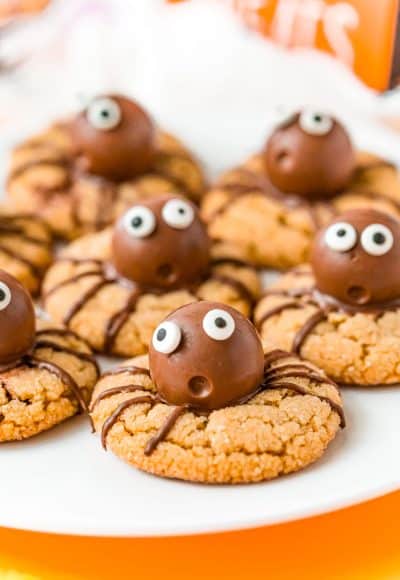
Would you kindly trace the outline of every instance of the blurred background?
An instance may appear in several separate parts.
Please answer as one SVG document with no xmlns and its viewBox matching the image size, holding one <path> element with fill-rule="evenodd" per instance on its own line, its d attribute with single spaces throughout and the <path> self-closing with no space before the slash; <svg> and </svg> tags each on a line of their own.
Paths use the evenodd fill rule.
<svg viewBox="0 0 400 580">
<path fill-rule="evenodd" d="M 397 73 L 392 66 L 397 28 L 397 0 L 238 0 L 0 0 L 0 147 L 5 154 L 9 146 L 57 117 L 66 115 L 95 93 L 111 89 L 128 93 L 141 101 L 159 122 L 187 140 L 214 174 L 235 162 L 259 146 L 273 122 L 276 106 L 293 107 L 310 103 L 334 113 L 346 122 L 361 145 L 400 163 L 400 150 L 396 128 L 400 121 L 400 91 L 388 87 L 397 83 Z"/>
</svg>

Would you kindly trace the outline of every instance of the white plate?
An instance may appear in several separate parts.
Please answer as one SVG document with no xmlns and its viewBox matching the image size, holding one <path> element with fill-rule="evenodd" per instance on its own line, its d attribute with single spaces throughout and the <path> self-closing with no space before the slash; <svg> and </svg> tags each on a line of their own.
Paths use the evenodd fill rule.
<svg viewBox="0 0 400 580">
<path fill-rule="evenodd" d="M 198 485 L 166 480 L 142 473 L 125 464 L 110 453 L 102 451 L 98 438 L 90 433 L 85 418 L 79 417 L 49 432 L 25 442 L 1 445 L 1 489 L 4 500 L 0 512 L 0 525 L 31 530 L 84 535 L 125 536 L 145 536 L 187 534 L 244 528 L 292 520 L 340 508 L 393 490 L 400 485 L 400 462 L 396 459 L 400 445 L 400 389 L 377 389 L 366 392 L 347 389 L 344 394 L 347 411 L 348 427 L 338 436 L 322 460 L 302 472 L 267 483 L 233 486 Z"/>
<path fill-rule="evenodd" d="M 0 445 L 0 478 L 3 501 L 0 510 L 0 526 L 48 532 L 85 535 L 124 536 L 146 536 L 188 534 L 238 529 L 282 522 L 330 511 L 380 495 L 400 487 L 400 463 L 397 458 L 400 445 L 400 388 L 367 390 L 346 389 L 344 393 L 348 426 L 337 438 L 320 461 L 302 472 L 267 483 L 235 486 L 196 485 L 167 480 L 144 474 L 125 464 L 110 453 L 103 452 L 97 437 L 90 434 L 86 419 L 78 417 L 55 429 L 25 442 Z M 365 147 L 390 156 L 398 149 L 398 140 L 392 135 L 380 134 L 370 128 L 356 127 L 357 141 Z M 221 152 L 210 142 L 205 150 L 208 160 L 221 159 Z M 234 146 L 227 141 L 225 150 L 226 160 L 239 155 Z M 214 162 L 211 169 L 217 171 Z"/>
</svg>

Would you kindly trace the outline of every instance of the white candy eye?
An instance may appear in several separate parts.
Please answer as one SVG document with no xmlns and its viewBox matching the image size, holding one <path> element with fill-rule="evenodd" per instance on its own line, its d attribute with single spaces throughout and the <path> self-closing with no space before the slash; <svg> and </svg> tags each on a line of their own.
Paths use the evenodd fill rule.
<svg viewBox="0 0 400 580">
<path fill-rule="evenodd" d="M 123 223 L 126 230 L 131 236 L 138 238 L 143 238 L 148 236 L 155 230 L 156 224 L 156 219 L 154 213 L 149 209 L 147 207 L 138 205 L 131 208 L 126 212 L 123 218 Z"/>
<path fill-rule="evenodd" d="M 361 244 L 364 250 L 369 254 L 375 256 L 380 256 L 386 254 L 393 246 L 394 241 L 392 233 L 389 228 L 381 224 L 371 224 L 364 229 L 361 235 Z"/>
<path fill-rule="evenodd" d="M 292 120 L 296 115 L 296 111 L 287 107 L 280 105 L 275 108 L 274 113 L 275 122 L 277 126 L 284 125 Z"/>
<path fill-rule="evenodd" d="M 332 250 L 339 252 L 344 252 L 348 251 L 354 247 L 357 241 L 357 233 L 354 227 L 350 223 L 344 222 L 338 222 L 329 226 L 325 233 L 324 239 L 327 246 Z"/>
<path fill-rule="evenodd" d="M 181 341 L 182 335 L 180 327 L 175 323 L 171 321 L 165 321 L 158 326 L 155 331 L 153 335 L 152 342 L 154 349 L 158 352 L 165 354 L 170 354 L 176 350 L 179 345 Z"/>
<path fill-rule="evenodd" d="M 221 341 L 226 340 L 232 335 L 235 329 L 235 323 L 233 317 L 227 311 L 220 309 L 213 309 L 208 312 L 203 319 L 202 325 L 205 333 L 212 339 Z"/>
<path fill-rule="evenodd" d="M 162 216 L 165 222 L 170 226 L 176 229 L 187 229 L 192 223 L 195 216 L 194 210 L 190 204 L 182 200 L 174 199 L 167 202 L 162 209 Z"/>
<path fill-rule="evenodd" d="M 10 304 L 12 296 L 9 288 L 4 282 L 0 282 L 0 310 L 4 310 Z"/>
<path fill-rule="evenodd" d="M 110 130 L 116 127 L 121 122 L 121 111 L 117 102 L 110 98 L 103 97 L 105 98 L 98 98 L 90 103 L 87 109 L 86 115 L 90 124 L 97 129 L 102 130 Z"/>
<path fill-rule="evenodd" d="M 300 115 L 299 119 L 299 123 L 302 130 L 307 133 L 313 135 L 326 135 L 332 129 L 333 125 L 333 119 L 328 115 L 324 113 L 318 111 L 308 110 L 304 110 Z"/>
</svg>

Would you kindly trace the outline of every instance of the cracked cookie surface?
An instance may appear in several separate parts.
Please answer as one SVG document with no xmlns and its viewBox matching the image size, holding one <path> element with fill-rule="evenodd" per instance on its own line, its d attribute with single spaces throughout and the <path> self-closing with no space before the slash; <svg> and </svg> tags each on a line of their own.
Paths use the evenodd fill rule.
<svg viewBox="0 0 400 580">
<path fill-rule="evenodd" d="M 320 307 L 312 300 L 310 292 L 315 286 L 315 280 L 309 267 L 305 264 L 284 275 L 266 291 L 265 295 L 259 302 L 255 310 L 255 322 L 258 327 L 262 337 L 267 343 L 289 351 L 295 349 L 301 357 L 314 363 L 339 383 L 349 384 L 368 387 L 373 386 L 396 384 L 400 383 L 400 309 L 386 311 L 378 314 L 358 312 L 353 314 L 335 310 L 321 317 Z M 308 331 L 303 333 L 309 323 Z"/>
<path fill-rule="evenodd" d="M 87 344 L 73 332 L 37 321 L 38 329 L 34 346 L 32 352 L 25 356 L 8 370 L 4 367 L 0 372 L 0 442 L 20 440 L 31 437 L 56 425 L 73 416 L 82 408 L 86 408 L 99 373 L 97 365 Z"/>
<path fill-rule="evenodd" d="M 153 332 L 162 319 L 173 310 L 191 302 L 201 299 L 214 300 L 228 304 L 246 315 L 251 315 L 253 303 L 260 294 L 260 282 L 254 269 L 240 262 L 240 254 L 229 252 L 233 260 L 223 258 L 228 251 L 227 245 L 217 245 L 212 249 L 213 259 L 209 275 L 193 288 L 161 292 L 139 292 L 124 280 L 108 272 L 111 256 L 111 245 L 112 229 L 107 229 L 102 232 L 88 235 L 72 243 L 48 270 L 43 286 L 44 306 L 53 319 L 66 325 L 86 340 L 97 351 L 120 356 L 135 356 L 146 352 Z"/>
<path fill-rule="evenodd" d="M 114 221 L 128 207 L 135 201 L 149 196 L 178 190 L 183 192 L 194 201 L 198 201 L 204 189 L 204 179 L 199 165 L 191 154 L 177 138 L 159 130 L 156 136 L 156 154 L 151 170 L 130 180 L 117 183 L 88 173 L 80 168 L 75 155 L 72 141 L 66 124 L 59 123 L 51 127 L 46 131 L 24 142 L 14 150 L 7 184 L 8 196 L 15 207 L 23 211 L 28 206 L 33 213 L 42 217 L 56 234 L 71 239 L 89 231 L 101 229 Z"/>
<path fill-rule="evenodd" d="M 262 155 L 255 155 L 242 165 L 222 175 L 216 184 L 204 197 L 202 204 L 202 216 L 208 224 L 209 232 L 212 238 L 238 246 L 246 259 L 258 266 L 285 269 L 302 263 L 308 260 L 311 243 L 317 229 L 327 223 L 338 214 L 353 208 L 366 207 L 384 211 L 400 217 L 400 182 L 397 169 L 386 161 L 368 153 L 358 153 L 357 166 L 352 181 L 346 191 L 333 197 L 330 201 L 317 201 L 310 203 L 297 197 L 283 194 L 274 188 L 267 178 Z"/>
<path fill-rule="evenodd" d="M 38 292 L 42 278 L 46 269 L 50 265 L 52 258 L 52 239 L 49 229 L 41 219 L 34 216 L 22 213 L 15 213 L 10 209 L 3 207 L 0 210 L 0 268 L 12 275 L 29 291 L 34 295 Z"/>
<path fill-rule="evenodd" d="M 171 430 L 150 456 L 143 453 L 150 438 L 155 435 L 171 413 L 172 406 L 160 402 L 153 404 L 148 403 L 128 404 L 128 400 L 134 397 L 142 397 L 157 392 L 148 372 L 148 360 L 146 356 L 139 357 L 102 376 L 94 389 L 91 407 L 91 415 L 97 432 L 102 432 L 106 447 L 128 463 L 145 471 L 166 477 L 209 483 L 245 483 L 265 480 L 302 469 L 319 458 L 336 435 L 343 421 L 342 401 L 337 387 L 316 368 L 287 353 L 275 351 L 266 355 L 265 378 L 270 385 L 244 403 L 199 415 L 188 410 L 179 416 Z M 106 423 L 113 414 L 115 421 Z M 115 417 L 118 408 L 123 410 Z"/>
</svg>

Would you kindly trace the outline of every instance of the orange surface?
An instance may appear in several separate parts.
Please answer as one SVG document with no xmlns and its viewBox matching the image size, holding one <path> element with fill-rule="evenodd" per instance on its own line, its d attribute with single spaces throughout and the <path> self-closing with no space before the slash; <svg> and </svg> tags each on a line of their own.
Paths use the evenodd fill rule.
<svg viewBox="0 0 400 580">
<path fill-rule="evenodd" d="M 254 530 L 205 536 L 155 539 L 104 539 L 57 536 L 5 530 L 0 530 L 0 580 L 29 580 L 11 571 L 28 573 L 41 580 L 82 579 L 101 579 L 174 580 L 261 580 L 305 579 L 310 580 L 353 579 L 400 579 L 400 491 L 374 501 L 326 515 L 306 520 Z"/>
</svg>

